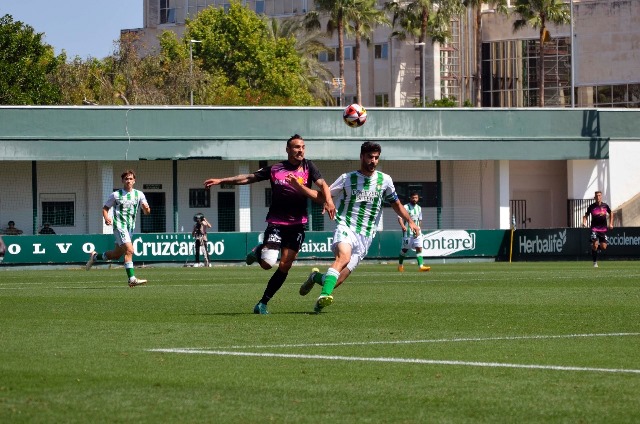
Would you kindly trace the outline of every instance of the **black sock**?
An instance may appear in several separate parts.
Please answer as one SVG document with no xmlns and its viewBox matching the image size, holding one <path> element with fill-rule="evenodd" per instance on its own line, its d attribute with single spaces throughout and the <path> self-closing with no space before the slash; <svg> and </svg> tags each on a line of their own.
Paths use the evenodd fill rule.
<svg viewBox="0 0 640 424">
<path fill-rule="evenodd" d="M 288 273 L 284 273 L 278 268 L 274 273 L 268 282 L 267 286 L 265 290 L 262 299 L 259 301 L 264 304 L 267 304 L 269 300 L 273 297 L 283 284 L 287 277 Z"/>
<path fill-rule="evenodd" d="M 598 251 L 596 250 L 592 250 L 592 258 L 594 263 L 597 262 Z"/>
</svg>

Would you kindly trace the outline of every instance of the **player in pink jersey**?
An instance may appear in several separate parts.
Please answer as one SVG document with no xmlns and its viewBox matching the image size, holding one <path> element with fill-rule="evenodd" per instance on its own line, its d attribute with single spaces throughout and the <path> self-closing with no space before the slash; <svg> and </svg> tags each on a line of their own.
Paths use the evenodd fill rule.
<svg viewBox="0 0 640 424">
<path fill-rule="evenodd" d="M 593 266 L 597 268 L 598 266 L 597 260 L 599 251 L 603 251 L 607 249 L 608 240 L 607 235 L 607 229 L 613 229 L 614 216 L 609 206 L 602 201 L 602 195 L 601 191 L 595 191 L 595 202 L 590 205 L 589 206 L 583 218 L 583 227 L 587 227 L 587 218 L 591 217 L 590 225 L 591 233 L 590 238 L 592 245 L 592 252 Z M 609 218 L 607 221 L 607 214 Z"/>
<path fill-rule="evenodd" d="M 322 177 L 317 167 L 309 160 L 305 159 L 305 143 L 300 135 L 296 134 L 287 140 L 287 160 L 263 168 L 251 174 L 245 174 L 232 177 L 207 179 L 204 183 L 206 188 L 221 184 L 244 185 L 266 180 L 270 181 L 272 192 L 272 201 L 266 218 L 267 224 L 262 244 L 255 247 L 247 256 L 246 263 L 249 265 L 257 261 L 263 269 L 268 270 L 278 263 L 278 268 L 271 277 L 261 299 L 254 307 L 254 314 L 268 314 L 267 303 L 273 297 L 283 284 L 293 263 L 304 241 L 305 235 L 304 227 L 308 220 L 307 213 L 307 197 L 291 185 L 291 180 L 294 179 L 308 187 L 315 183 L 325 196 L 324 210 L 332 220 L 335 216 L 335 207 L 331 198 L 328 185 Z"/>
</svg>

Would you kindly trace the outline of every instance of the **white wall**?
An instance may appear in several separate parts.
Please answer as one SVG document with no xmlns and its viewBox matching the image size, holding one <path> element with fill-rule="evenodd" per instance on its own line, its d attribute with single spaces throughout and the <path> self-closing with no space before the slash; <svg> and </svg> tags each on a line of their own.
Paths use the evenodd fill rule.
<svg viewBox="0 0 640 424">
<path fill-rule="evenodd" d="M 608 202 L 611 208 L 615 209 L 627 201 L 631 199 L 640 192 L 640 168 L 638 164 L 640 157 L 640 143 L 636 142 L 623 142 L 610 142 L 609 149 L 609 161 L 614 164 L 609 171 L 611 187 L 616 189 L 611 191 Z"/>
</svg>

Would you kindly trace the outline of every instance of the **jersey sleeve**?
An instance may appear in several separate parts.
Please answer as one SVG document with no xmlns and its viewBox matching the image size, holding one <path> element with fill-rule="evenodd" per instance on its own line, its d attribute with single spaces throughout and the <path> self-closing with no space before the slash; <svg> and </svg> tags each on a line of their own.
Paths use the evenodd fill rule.
<svg viewBox="0 0 640 424">
<path fill-rule="evenodd" d="M 142 191 L 139 191 L 139 202 L 144 205 L 149 206 L 148 202 L 145 195 Z"/>
<path fill-rule="evenodd" d="M 260 181 L 269 180 L 271 176 L 271 170 L 272 166 L 267 166 L 263 168 L 262 168 L 252 174 L 256 177 L 257 181 Z"/>
<path fill-rule="evenodd" d="M 399 198 L 395 190 L 395 188 L 392 179 L 387 175 L 386 177 L 387 181 L 386 188 L 384 192 L 384 200 L 390 203 L 394 203 L 399 200 Z"/>
<path fill-rule="evenodd" d="M 116 191 L 115 191 L 111 193 L 108 198 L 104 205 L 104 207 L 111 208 L 115 205 L 116 199 L 115 195 Z"/>
<path fill-rule="evenodd" d="M 319 170 L 312 161 L 307 161 L 309 172 L 310 179 L 314 182 L 314 183 L 323 178 L 320 171 Z"/>
<path fill-rule="evenodd" d="M 345 181 L 347 177 L 347 174 L 343 174 L 339 177 L 338 177 L 330 187 L 331 196 L 333 197 L 337 197 L 340 193 L 344 192 Z"/>
</svg>

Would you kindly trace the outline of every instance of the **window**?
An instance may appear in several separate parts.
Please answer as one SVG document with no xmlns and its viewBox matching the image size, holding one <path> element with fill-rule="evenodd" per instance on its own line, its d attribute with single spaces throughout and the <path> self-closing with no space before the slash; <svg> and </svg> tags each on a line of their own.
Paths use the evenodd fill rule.
<svg viewBox="0 0 640 424">
<path fill-rule="evenodd" d="M 388 93 L 379 93 L 375 95 L 375 106 L 378 107 L 388 107 L 389 105 L 389 97 Z"/>
<path fill-rule="evenodd" d="M 333 62 L 338 61 L 338 47 L 333 47 L 330 51 L 326 52 L 320 52 L 318 55 L 318 62 Z M 354 60 L 354 54 L 355 48 L 352 46 L 345 46 L 344 51 L 344 60 Z"/>
<path fill-rule="evenodd" d="M 265 1 L 263 0 L 256 0 L 255 5 L 255 10 L 256 14 L 264 14 L 265 12 Z"/>
<path fill-rule="evenodd" d="M 512 40 L 483 43 L 482 50 L 482 106 L 489 107 L 537 107 L 540 94 L 538 84 L 539 44 L 538 40 Z M 546 106 L 566 106 L 571 104 L 570 97 L 570 40 L 566 37 L 560 37 L 545 44 L 545 57 L 544 64 L 545 84 L 544 97 Z"/>
<path fill-rule="evenodd" d="M 53 226 L 75 226 L 75 194 L 41 194 L 42 222 L 50 223 Z"/>
<path fill-rule="evenodd" d="M 211 208 L 210 199 L 210 189 L 199 188 L 197 189 L 189 189 L 189 208 Z"/>
<path fill-rule="evenodd" d="M 375 44 L 374 49 L 375 60 L 376 59 L 388 59 L 388 43 L 381 43 L 379 44 Z"/>
<path fill-rule="evenodd" d="M 175 23 L 176 21 L 175 8 L 170 8 L 170 0 L 160 0 L 160 24 Z"/>
<path fill-rule="evenodd" d="M 423 207 L 437 207 L 439 203 L 437 196 L 438 191 L 437 188 L 437 182 L 394 182 L 397 193 L 402 204 L 408 204 L 410 193 L 417 192 L 420 198 L 419 205 Z M 390 205 L 385 202 L 384 206 L 389 207 Z"/>
<path fill-rule="evenodd" d="M 581 86 L 576 88 L 576 97 L 578 100 L 578 106 L 585 107 L 605 107 L 636 108 L 640 107 L 640 84 L 619 84 L 617 85 Z"/>
</svg>

